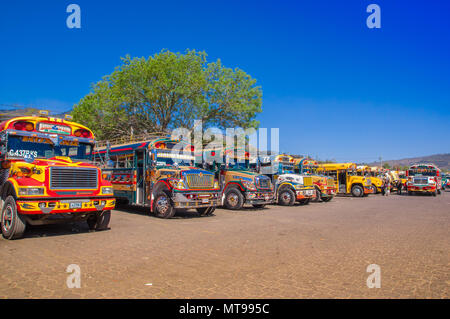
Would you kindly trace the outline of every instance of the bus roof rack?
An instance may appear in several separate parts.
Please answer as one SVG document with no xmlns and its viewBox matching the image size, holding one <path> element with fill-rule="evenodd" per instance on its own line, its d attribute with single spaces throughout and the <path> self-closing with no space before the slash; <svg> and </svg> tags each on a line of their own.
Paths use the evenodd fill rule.
<svg viewBox="0 0 450 319">
<path fill-rule="evenodd" d="M 98 149 L 99 148 L 106 147 L 109 142 L 110 147 L 111 146 L 116 146 L 134 143 L 150 141 L 162 138 L 170 138 L 170 134 L 165 132 L 153 132 L 149 133 L 141 134 L 139 135 L 125 136 L 118 138 L 107 140 L 98 140 L 96 144 L 96 148 Z"/>
</svg>

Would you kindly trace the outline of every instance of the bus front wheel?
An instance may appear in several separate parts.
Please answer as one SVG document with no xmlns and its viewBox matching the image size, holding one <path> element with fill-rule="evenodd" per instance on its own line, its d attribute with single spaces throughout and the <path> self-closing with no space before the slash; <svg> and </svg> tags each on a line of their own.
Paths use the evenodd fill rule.
<svg viewBox="0 0 450 319">
<path fill-rule="evenodd" d="M 358 185 L 354 185 L 352 188 L 351 192 L 354 197 L 362 197 L 364 195 L 364 191 L 362 187 Z"/>
<path fill-rule="evenodd" d="M 284 206 L 290 206 L 294 205 L 295 201 L 295 193 L 290 189 L 286 187 L 286 188 L 280 190 L 278 194 L 278 204 Z"/>
<path fill-rule="evenodd" d="M 111 216 L 111 211 L 101 211 L 103 212 L 98 212 L 88 217 L 87 222 L 89 229 L 93 231 L 94 230 L 98 231 L 107 230 L 108 228 Z"/>
<path fill-rule="evenodd" d="M 244 197 L 240 191 L 236 188 L 231 188 L 226 192 L 224 206 L 228 209 L 234 210 L 238 210 L 242 208 L 244 203 Z"/>
<path fill-rule="evenodd" d="M 2 234 L 4 238 L 12 240 L 13 239 L 17 239 L 22 237 L 25 231 L 26 226 L 26 222 L 22 215 L 17 212 L 17 206 L 15 200 L 13 196 L 8 196 L 3 204 L 3 208 L 1 214 L 1 228 Z"/>
<path fill-rule="evenodd" d="M 154 208 L 155 214 L 157 217 L 167 219 L 173 217 L 175 213 L 175 209 L 172 204 L 169 196 L 163 191 L 161 191 L 156 194 L 154 202 Z"/>
</svg>

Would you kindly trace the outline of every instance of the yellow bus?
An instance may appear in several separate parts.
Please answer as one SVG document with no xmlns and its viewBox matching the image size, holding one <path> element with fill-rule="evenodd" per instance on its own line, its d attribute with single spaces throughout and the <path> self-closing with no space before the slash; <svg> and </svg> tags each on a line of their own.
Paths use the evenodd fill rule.
<svg viewBox="0 0 450 319">
<path fill-rule="evenodd" d="M 381 171 L 378 167 L 374 166 L 375 167 L 371 167 L 364 165 L 359 165 L 361 166 L 357 166 L 357 175 L 360 176 L 369 177 L 372 183 L 371 188 L 372 186 L 372 193 L 376 194 L 381 192 L 384 182 L 383 184 L 383 179 L 380 177 Z"/>
<path fill-rule="evenodd" d="M 337 191 L 339 195 L 345 195 L 350 194 L 355 197 L 361 197 L 366 196 L 371 193 L 373 193 L 372 183 L 371 178 L 366 177 L 357 175 L 357 169 L 356 164 L 352 163 L 332 163 L 328 164 L 320 164 L 318 170 L 320 172 L 322 172 L 326 175 L 333 177 L 336 185 Z"/>
</svg>

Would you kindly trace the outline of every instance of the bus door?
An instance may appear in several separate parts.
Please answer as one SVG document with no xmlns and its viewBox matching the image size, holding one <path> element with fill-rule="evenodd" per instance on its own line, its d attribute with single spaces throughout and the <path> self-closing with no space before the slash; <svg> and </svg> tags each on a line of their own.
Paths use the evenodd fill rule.
<svg viewBox="0 0 450 319">
<path fill-rule="evenodd" d="M 139 205 L 144 205 L 145 203 L 145 172 L 146 154 L 146 150 L 144 149 L 137 149 L 139 150 L 135 150 L 135 154 L 134 158 L 135 158 L 136 180 L 136 204 Z"/>
<path fill-rule="evenodd" d="M 338 177 L 337 175 L 339 188 L 338 192 L 341 193 L 347 193 L 347 171 L 345 170 L 339 170 L 338 173 Z"/>
</svg>

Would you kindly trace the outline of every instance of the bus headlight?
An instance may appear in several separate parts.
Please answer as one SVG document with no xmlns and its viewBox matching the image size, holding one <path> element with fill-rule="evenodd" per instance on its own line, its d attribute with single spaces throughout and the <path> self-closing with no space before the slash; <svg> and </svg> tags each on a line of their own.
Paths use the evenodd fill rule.
<svg viewBox="0 0 450 319">
<path fill-rule="evenodd" d="M 31 196 L 40 195 L 44 195 L 44 188 L 42 187 L 20 187 L 18 193 L 21 196 Z"/>
<path fill-rule="evenodd" d="M 113 193 L 113 188 L 111 187 L 102 187 L 102 195 L 113 195 L 114 191 Z"/>
<path fill-rule="evenodd" d="M 183 181 L 183 180 L 179 179 L 181 180 L 176 179 L 172 179 L 168 181 L 170 182 L 168 183 L 170 183 L 172 187 L 179 189 L 186 189 L 185 185 Z"/>
<path fill-rule="evenodd" d="M 244 186 L 244 187 L 248 189 L 249 190 L 253 191 L 256 190 L 255 184 L 252 182 L 248 181 L 244 181 L 242 182 Z"/>
</svg>

